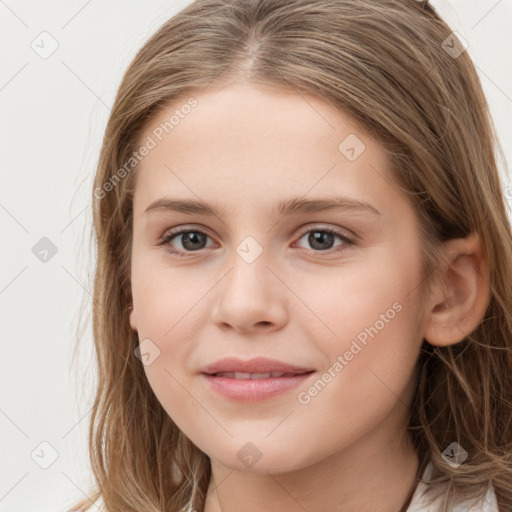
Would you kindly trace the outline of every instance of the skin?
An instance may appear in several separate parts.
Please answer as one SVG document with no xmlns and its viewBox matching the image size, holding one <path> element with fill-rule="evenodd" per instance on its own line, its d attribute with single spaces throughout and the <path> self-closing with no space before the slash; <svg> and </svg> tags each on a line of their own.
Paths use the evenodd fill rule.
<svg viewBox="0 0 512 512">
<path fill-rule="evenodd" d="M 455 343 L 476 327 L 484 313 L 488 298 L 485 262 L 477 235 L 447 243 L 443 279 L 424 297 L 418 220 L 414 210 L 392 180 L 386 151 L 344 115 L 319 98 L 240 82 L 194 94 L 199 104 L 142 160 L 137 169 L 131 272 L 133 304 L 129 323 L 142 340 L 149 339 L 161 352 L 151 364 L 144 366 L 148 381 L 165 410 L 187 437 L 211 458 L 212 472 L 205 512 L 218 512 L 277 510 L 284 511 L 399 511 L 413 483 L 419 461 L 405 429 L 419 351 L 424 338 L 436 345 Z M 198 373 L 205 365 L 227 356 L 250 357 L 265 356 L 317 370 L 304 385 L 264 401 L 239 403 L 211 391 Z M 366 327 L 372 326 L 396 302 L 403 307 L 307 405 L 299 402 L 298 393 L 310 388 Z M 279 200 L 300 197 L 308 199 L 327 198 L 336 192 L 373 204 L 381 215 L 355 210 L 298 213 L 279 217 L 273 209 Z M 162 196 L 205 201 L 225 211 L 222 217 L 144 209 Z M 206 242 L 188 246 L 180 234 L 163 246 L 160 239 L 176 226 L 206 233 Z M 351 133 L 365 144 L 365 150 L 351 162 L 337 147 Z M 350 246 L 336 236 L 319 249 L 310 238 L 323 228 L 331 228 L 356 241 Z M 250 235 L 264 251 L 250 264 L 235 249 Z M 188 95 L 159 113 L 140 136 L 141 145 L 156 126 L 187 101 Z M 236 455 L 250 441 L 262 457 L 249 468 Z M 166 251 L 169 246 L 186 254 L 184 258 Z"/>
</svg>

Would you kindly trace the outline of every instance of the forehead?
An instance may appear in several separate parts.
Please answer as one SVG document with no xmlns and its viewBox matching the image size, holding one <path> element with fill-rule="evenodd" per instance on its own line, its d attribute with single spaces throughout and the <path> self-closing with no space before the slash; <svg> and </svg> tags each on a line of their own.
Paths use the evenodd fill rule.
<svg viewBox="0 0 512 512">
<path fill-rule="evenodd" d="M 169 104 L 150 121 L 139 138 L 140 146 L 150 138 L 155 145 L 137 166 L 136 202 L 148 204 L 166 193 L 197 195 L 204 199 L 212 196 L 227 201 L 243 200 L 261 202 L 272 197 L 283 199 L 283 194 L 298 196 L 311 193 L 349 193 L 379 203 L 384 188 L 390 186 L 389 163 L 385 149 L 357 127 L 354 121 L 324 100 L 311 95 L 302 95 L 289 90 L 241 84 L 236 84 L 221 88 L 210 86 L 206 91 L 185 95 Z"/>
<path fill-rule="evenodd" d="M 324 140 L 330 147 L 339 137 L 353 133 L 377 146 L 368 136 L 363 134 L 355 122 L 333 105 L 325 100 L 309 94 L 299 94 L 292 90 L 281 88 L 243 83 L 237 83 L 221 87 L 209 86 L 206 91 L 187 94 L 175 99 L 166 105 L 145 127 L 140 140 L 150 134 L 160 142 L 164 139 L 178 143 L 185 140 L 203 144 L 221 142 L 223 146 L 230 141 L 234 144 L 242 142 L 245 149 L 250 143 L 246 137 L 248 133 L 259 138 L 259 142 L 265 141 L 298 149 L 296 141 L 306 141 L 314 145 Z M 200 136 L 207 137 L 201 141 Z"/>
</svg>

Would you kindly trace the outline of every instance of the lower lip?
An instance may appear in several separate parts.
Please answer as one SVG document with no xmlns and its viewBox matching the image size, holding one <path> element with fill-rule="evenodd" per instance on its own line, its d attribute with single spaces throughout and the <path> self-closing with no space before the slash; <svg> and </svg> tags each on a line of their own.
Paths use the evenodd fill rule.
<svg viewBox="0 0 512 512">
<path fill-rule="evenodd" d="M 225 397 L 242 401 L 252 401 L 263 400 L 274 396 L 296 387 L 302 383 L 314 373 L 313 371 L 308 373 L 298 374 L 294 376 L 259 379 L 239 379 L 223 377 L 218 377 L 207 374 L 201 374 L 208 382 L 212 389 Z"/>
</svg>

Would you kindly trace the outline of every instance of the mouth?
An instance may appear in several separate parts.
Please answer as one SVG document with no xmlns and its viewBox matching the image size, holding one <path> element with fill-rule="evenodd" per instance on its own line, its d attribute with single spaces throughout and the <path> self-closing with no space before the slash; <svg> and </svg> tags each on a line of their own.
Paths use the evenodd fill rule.
<svg viewBox="0 0 512 512">
<path fill-rule="evenodd" d="M 209 390 L 213 391 L 222 398 L 237 402 L 247 403 L 256 402 L 267 400 L 279 395 L 283 395 L 304 383 L 316 372 L 313 370 L 298 373 L 288 372 L 269 372 L 261 373 L 239 372 L 217 372 L 212 374 L 204 373 L 199 375 L 205 382 Z"/>
<path fill-rule="evenodd" d="M 307 371 L 298 373 L 290 372 L 287 373 L 283 372 L 252 373 L 246 372 L 220 372 L 212 374 L 206 374 L 215 377 L 221 377 L 240 380 L 254 380 L 271 379 L 285 377 L 294 377 L 299 375 L 303 375 L 307 373 L 311 373 L 313 371 Z"/>
<path fill-rule="evenodd" d="M 248 360 L 244 360 L 237 357 L 227 357 L 206 366 L 200 371 L 205 374 L 214 375 L 229 374 L 229 378 L 238 378 L 242 379 L 253 378 L 258 378 L 281 377 L 286 374 L 290 374 L 294 375 L 312 371 L 312 368 L 293 364 L 264 357 L 256 357 Z"/>
</svg>

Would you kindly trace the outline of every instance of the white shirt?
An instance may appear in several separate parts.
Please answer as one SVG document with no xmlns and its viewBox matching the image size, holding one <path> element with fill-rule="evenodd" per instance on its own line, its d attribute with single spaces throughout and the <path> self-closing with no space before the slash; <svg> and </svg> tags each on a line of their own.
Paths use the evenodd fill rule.
<svg viewBox="0 0 512 512">
<path fill-rule="evenodd" d="M 443 492 L 433 501 L 431 505 L 428 504 L 429 498 L 439 494 L 438 488 L 431 488 L 427 493 L 427 485 L 420 481 L 416 489 L 410 504 L 406 512 L 437 512 L 441 511 L 441 506 L 444 496 Z M 449 510 L 452 512 L 499 512 L 496 497 L 494 490 L 491 485 L 491 487 L 478 503 L 471 506 L 472 500 L 458 502 Z M 434 466 L 429 462 L 424 470 L 423 480 L 429 480 Z"/>
</svg>

